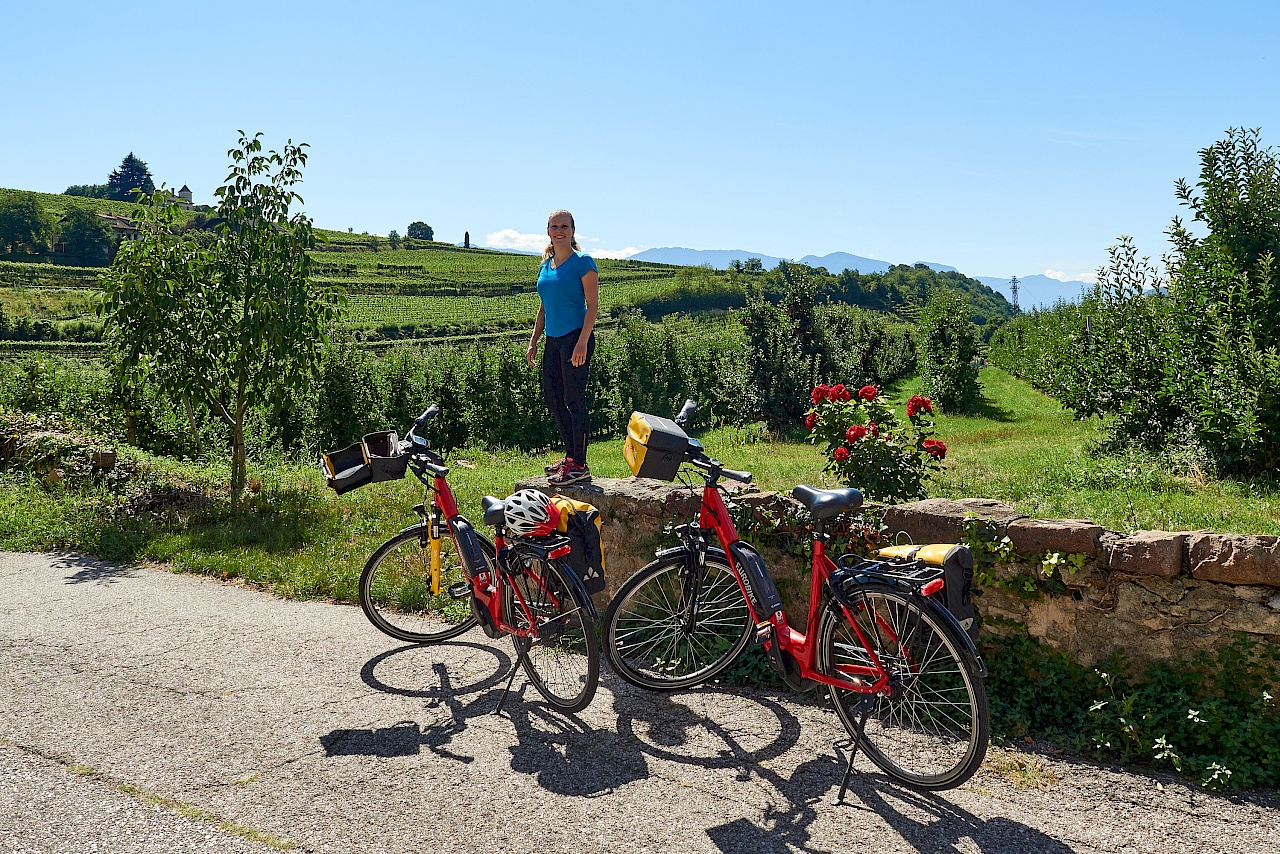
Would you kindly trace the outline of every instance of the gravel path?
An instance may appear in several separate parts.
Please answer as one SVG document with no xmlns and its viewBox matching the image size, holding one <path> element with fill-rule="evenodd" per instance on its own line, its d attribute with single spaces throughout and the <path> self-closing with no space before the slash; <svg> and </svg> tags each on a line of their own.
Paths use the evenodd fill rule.
<svg viewBox="0 0 1280 854">
<path fill-rule="evenodd" d="M 1261 798 L 1222 798 L 1179 783 L 993 748 L 981 772 L 960 790 L 927 797 L 896 786 L 863 761 L 845 806 L 831 804 L 842 770 L 831 740 L 841 734 L 831 711 L 784 696 L 712 689 L 668 697 L 634 690 L 604 673 L 595 702 L 579 716 L 564 717 L 545 709 L 530 686 L 510 699 L 503 716 L 492 715 L 512 657 L 509 641 L 491 642 L 477 632 L 437 648 L 404 647 L 376 632 L 355 607 L 279 600 L 261 592 L 160 571 L 120 567 L 72 555 L 0 555 L 0 852 L 268 851 L 283 844 L 315 852 L 526 851 L 554 852 L 785 851 L 1066 852 L 1280 852 L 1280 809 Z"/>
</svg>

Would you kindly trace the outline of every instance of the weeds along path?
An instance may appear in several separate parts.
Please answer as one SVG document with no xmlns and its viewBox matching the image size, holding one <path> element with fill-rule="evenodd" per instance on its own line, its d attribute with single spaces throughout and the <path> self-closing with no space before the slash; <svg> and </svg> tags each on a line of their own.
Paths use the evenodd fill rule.
<svg viewBox="0 0 1280 854">
<path fill-rule="evenodd" d="M 844 807 L 830 803 L 842 771 L 832 746 L 837 724 L 830 710 L 785 696 L 714 689 L 667 697 L 635 691 L 606 676 L 594 703 L 578 717 L 550 713 L 529 689 L 508 700 L 506 717 L 492 715 L 512 653 L 508 641 L 493 643 L 477 633 L 436 648 L 401 647 L 376 632 L 353 606 L 279 600 L 258 591 L 161 571 L 117 566 L 75 556 L 0 553 L 0 801 L 0 836 L 33 851 L 170 851 L 192 838 L 203 850 L 408 851 L 754 851 L 1103 852 L 1119 851 L 1256 852 L 1280 850 L 1280 811 L 1260 798 L 1223 799 L 1176 783 L 994 748 L 984 769 L 963 789 L 928 798 L 896 787 L 864 763 Z M 138 830 L 144 820 L 167 824 L 156 833 Z"/>
</svg>

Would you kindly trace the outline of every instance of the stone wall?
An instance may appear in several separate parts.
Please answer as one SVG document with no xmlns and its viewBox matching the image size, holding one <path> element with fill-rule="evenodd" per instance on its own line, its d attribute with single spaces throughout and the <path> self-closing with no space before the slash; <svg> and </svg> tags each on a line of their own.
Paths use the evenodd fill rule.
<svg viewBox="0 0 1280 854">
<path fill-rule="evenodd" d="M 1218 649 L 1240 631 L 1270 643 L 1280 643 L 1280 537 L 1206 533 L 1142 531 L 1127 535 L 1110 532 L 1086 519 L 1029 519 L 1007 505 L 986 499 L 930 500 L 878 508 L 889 531 L 907 533 L 914 542 L 959 542 L 966 516 L 990 521 L 997 537 L 1008 536 L 1016 552 L 1035 562 L 999 565 L 997 575 L 1010 576 L 1037 571 L 1040 557 L 1049 552 L 1085 555 L 1084 567 L 1075 573 L 1060 572 L 1068 592 L 1055 596 L 1020 597 L 999 584 L 986 585 L 977 607 L 997 631 L 1003 618 L 1025 625 L 1030 633 L 1089 665 L 1120 649 L 1134 665 Z M 600 508 L 608 587 L 597 603 L 602 607 L 629 576 L 652 559 L 656 550 L 675 544 L 663 526 L 689 521 L 696 513 L 699 499 L 685 487 L 650 480 L 597 478 L 591 485 L 561 488 L 560 492 Z M 785 599 L 789 618 L 800 622 L 807 609 L 808 559 L 766 548 L 763 554 Z M 778 510 L 794 501 L 777 493 L 739 492 L 734 500 L 763 509 Z M 534 478 L 516 486 L 554 492 L 543 478 Z"/>
</svg>

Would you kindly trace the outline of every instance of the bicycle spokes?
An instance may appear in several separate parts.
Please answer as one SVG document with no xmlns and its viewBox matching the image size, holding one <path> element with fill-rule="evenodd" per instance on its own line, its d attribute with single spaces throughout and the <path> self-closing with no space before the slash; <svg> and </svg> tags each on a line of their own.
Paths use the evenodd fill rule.
<svg viewBox="0 0 1280 854">
<path fill-rule="evenodd" d="M 985 695 L 961 654 L 958 640 L 950 636 L 944 625 L 903 594 L 884 589 L 859 592 L 852 609 L 831 612 L 826 629 L 828 666 L 837 673 L 855 672 L 873 666 L 880 671 L 879 690 L 874 693 L 834 690 L 831 695 L 843 722 L 877 764 L 903 781 L 928 788 L 940 788 L 972 773 L 985 750 Z"/>
</svg>

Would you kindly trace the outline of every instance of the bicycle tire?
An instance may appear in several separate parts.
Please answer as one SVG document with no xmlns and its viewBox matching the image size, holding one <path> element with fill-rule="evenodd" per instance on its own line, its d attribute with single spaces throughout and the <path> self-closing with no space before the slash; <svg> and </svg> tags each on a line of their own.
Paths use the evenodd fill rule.
<svg viewBox="0 0 1280 854">
<path fill-rule="evenodd" d="M 366 616 L 375 627 L 391 637 L 412 643 L 425 644 L 440 642 L 462 635 L 478 623 L 468 599 L 452 600 L 446 590 L 450 584 L 467 580 L 452 539 L 446 534 L 441 540 L 441 578 L 440 593 L 433 596 L 430 591 L 430 550 L 423 546 L 421 528 L 412 528 L 395 535 L 379 547 L 369 558 L 359 580 L 359 602 Z M 492 561 L 495 551 L 489 539 L 478 535 L 485 554 Z"/>
<path fill-rule="evenodd" d="M 562 563 L 545 561 L 530 557 L 520 571 L 511 573 L 506 581 L 519 589 L 519 598 L 512 591 L 507 595 L 508 623 L 521 630 L 528 627 L 527 608 L 536 623 L 537 638 L 512 633 L 513 644 L 526 675 L 549 705 L 564 713 L 580 712 L 591 702 L 597 689 L 599 674 L 599 640 L 585 604 L 577 600 L 568 570 Z"/>
<path fill-rule="evenodd" d="M 922 791 L 937 791 L 958 787 L 972 776 L 985 758 L 990 732 L 989 708 L 982 679 L 962 651 L 965 643 L 947 624 L 917 602 L 913 595 L 889 583 L 865 582 L 851 591 L 854 619 L 885 668 L 890 671 L 892 693 L 886 697 L 833 688 L 830 693 L 839 718 L 871 761 L 889 776 L 911 788 Z M 833 599 L 824 611 L 818 630 L 817 668 L 828 675 L 838 675 L 837 664 L 870 664 L 867 648 L 853 629 L 843 609 Z"/>
<path fill-rule="evenodd" d="M 699 568 L 685 551 L 664 556 L 642 568 L 620 587 L 605 614 L 604 653 L 612 669 L 624 680 L 635 686 L 656 691 L 674 691 L 694 687 L 717 676 L 737 658 L 749 641 L 753 625 L 749 609 L 734 574 L 722 553 L 708 554 L 705 565 Z M 704 573 L 692 630 L 685 624 L 684 575 L 690 565 Z"/>
</svg>

